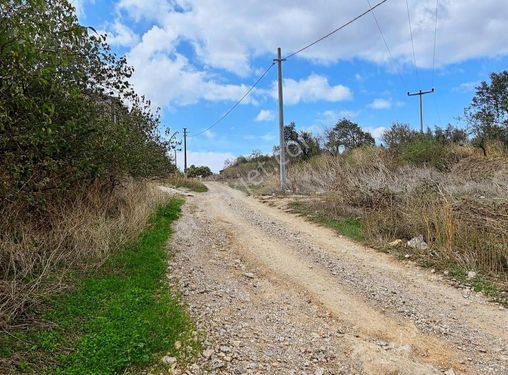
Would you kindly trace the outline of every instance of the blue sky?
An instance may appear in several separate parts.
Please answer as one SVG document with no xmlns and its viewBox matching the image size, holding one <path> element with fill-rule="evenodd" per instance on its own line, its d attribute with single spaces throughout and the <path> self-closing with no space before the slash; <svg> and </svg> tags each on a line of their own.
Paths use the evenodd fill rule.
<svg viewBox="0 0 508 375">
<path fill-rule="evenodd" d="M 105 32 L 114 50 L 127 56 L 128 61 L 136 69 L 131 81 L 138 92 L 144 94 L 162 109 L 162 125 L 175 131 L 187 127 L 189 131 L 188 146 L 189 164 L 209 165 L 215 172 L 222 168 L 224 160 L 254 150 L 270 153 L 278 138 L 278 128 L 275 66 L 247 99 L 221 123 L 205 133 L 198 135 L 233 105 L 271 62 L 278 46 L 287 55 L 330 31 L 369 8 L 369 0 L 348 1 L 242 0 L 74 0 L 81 23 Z M 419 127 L 418 97 L 407 97 L 406 92 L 435 88 L 435 93 L 424 96 L 424 119 L 426 125 L 460 124 L 457 119 L 474 94 L 474 87 L 491 73 L 507 69 L 508 57 L 508 7 L 505 0 L 407 0 L 389 0 L 371 13 L 329 38 L 283 63 L 285 110 L 285 124 L 294 121 L 299 129 L 311 130 L 318 135 L 344 117 L 351 119 L 378 138 L 395 121 L 408 123 L 415 128 Z M 435 45 L 436 3 L 438 18 Z M 411 42 L 408 8 L 413 38 Z"/>
</svg>

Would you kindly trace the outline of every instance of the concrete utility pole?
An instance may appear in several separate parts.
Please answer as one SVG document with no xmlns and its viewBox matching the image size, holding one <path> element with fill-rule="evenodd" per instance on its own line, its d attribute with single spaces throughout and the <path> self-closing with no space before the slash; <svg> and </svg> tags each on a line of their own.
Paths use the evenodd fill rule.
<svg viewBox="0 0 508 375">
<path fill-rule="evenodd" d="M 186 141 L 187 135 L 187 129 L 185 128 L 183 128 L 183 132 L 184 148 L 184 173 L 186 173 L 187 167 L 187 145 Z"/>
<path fill-rule="evenodd" d="M 420 90 L 418 92 L 412 93 L 408 92 L 407 95 L 410 96 L 419 96 L 420 108 L 420 130 L 422 134 L 424 132 L 423 121 L 423 105 L 422 96 L 426 94 L 432 93 L 434 92 L 434 88 L 432 88 L 432 89 L 428 91 L 424 91 Z"/>
<path fill-rule="evenodd" d="M 281 190 L 285 190 L 286 186 L 285 151 L 284 126 L 283 111 L 283 98 L 282 75 L 282 63 L 286 59 L 282 59 L 281 52 L 281 48 L 277 48 L 277 59 L 273 59 L 273 61 L 277 61 L 278 65 L 278 90 L 279 112 L 279 121 L 280 143 L 280 184 Z"/>
</svg>

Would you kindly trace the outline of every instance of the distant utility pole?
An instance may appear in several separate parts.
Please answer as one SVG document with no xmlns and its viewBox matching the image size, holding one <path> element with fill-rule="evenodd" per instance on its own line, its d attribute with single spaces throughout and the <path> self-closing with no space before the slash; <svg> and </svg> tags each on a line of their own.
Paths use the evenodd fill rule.
<svg viewBox="0 0 508 375">
<path fill-rule="evenodd" d="M 183 132 L 184 148 L 184 173 L 186 173 L 187 167 L 187 145 L 186 141 L 187 135 L 187 129 L 185 128 L 183 128 Z"/>
<path fill-rule="evenodd" d="M 277 61 L 278 65 L 278 92 L 279 114 L 279 121 L 280 143 L 280 184 L 281 190 L 285 190 L 286 186 L 285 151 L 284 127 L 283 110 L 283 97 L 282 74 L 282 62 L 287 59 L 282 59 L 281 52 L 281 48 L 277 48 L 277 59 L 273 59 L 273 61 Z"/>
<path fill-rule="evenodd" d="M 419 96 L 420 108 L 420 130 L 422 134 L 424 132 L 423 121 L 423 107 L 422 96 L 426 94 L 432 93 L 434 92 L 434 88 L 432 88 L 432 89 L 428 91 L 424 91 L 420 90 L 418 92 L 412 93 L 408 92 L 407 95 L 410 96 Z"/>
</svg>

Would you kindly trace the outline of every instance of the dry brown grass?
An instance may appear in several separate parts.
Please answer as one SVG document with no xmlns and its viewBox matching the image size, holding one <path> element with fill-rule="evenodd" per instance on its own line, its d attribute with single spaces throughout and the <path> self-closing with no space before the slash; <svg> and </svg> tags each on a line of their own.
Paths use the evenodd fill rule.
<svg viewBox="0 0 508 375">
<path fill-rule="evenodd" d="M 61 197 L 54 197 L 46 203 L 43 215 L 28 214 L 26 206 L 12 204 L 2 209 L 0 213 L 0 320 L 0 327 L 9 324 L 49 292 L 65 287 L 64 277 L 69 269 L 82 269 L 99 265 L 116 249 L 136 237 L 146 225 L 149 217 L 157 206 L 167 199 L 167 193 L 163 193 L 154 185 L 145 181 L 135 181 L 129 180 L 112 190 L 97 186 L 93 186 L 81 192 L 75 193 L 72 199 Z"/>
<path fill-rule="evenodd" d="M 508 157 L 503 153 L 490 151 L 488 158 L 483 156 L 481 151 L 472 147 L 455 145 L 448 148 L 446 154 L 446 170 L 438 170 L 430 166 L 416 166 L 402 162 L 389 152 L 381 148 L 362 148 L 338 157 L 323 155 L 301 163 L 290 165 L 288 169 L 288 186 L 294 193 L 314 196 L 310 209 L 327 217 L 348 218 L 361 217 L 365 240 L 373 245 L 385 246 L 388 242 L 398 239 L 407 240 L 422 233 L 431 250 L 414 256 L 431 259 L 433 264 L 441 263 L 445 266 L 453 263 L 467 270 L 473 270 L 508 281 Z M 279 186 L 276 178 L 267 178 L 254 191 L 260 193 L 275 192 Z"/>
<path fill-rule="evenodd" d="M 195 192 L 206 192 L 207 188 L 205 184 L 199 179 L 186 177 L 185 175 L 173 175 L 173 176 L 163 179 L 162 182 L 169 185 L 173 186 L 176 188 L 186 188 Z"/>
</svg>

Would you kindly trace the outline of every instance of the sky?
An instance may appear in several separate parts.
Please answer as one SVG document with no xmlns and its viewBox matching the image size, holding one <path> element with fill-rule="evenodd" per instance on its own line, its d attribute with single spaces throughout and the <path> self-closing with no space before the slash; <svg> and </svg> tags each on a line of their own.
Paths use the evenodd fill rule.
<svg viewBox="0 0 508 375">
<path fill-rule="evenodd" d="M 269 0 L 74 0 L 80 22 L 107 34 L 109 43 L 118 54 L 125 55 L 134 72 L 131 81 L 136 91 L 150 99 L 153 106 L 161 108 L 161 132 L 166 128 L 181 133 L 185 126 L 188 130 L 188 164 L 207 165 L 216 172 L 222 168 L 225 160 L 257 150 L 269 154 L 278 140 L 277 69 L 273 66 L 245 100 L 220 123 L 206 130 L 238 101 L 272 62 L 279 46 L 286 57 L 376 5 L 378 0 Z M 490 73 L 506 70 L 508 65 L 508 5 L 506 0 L 389 0 L 342 30 L 283 62 L 284 123 L 295 122 L 298 130 L 310 130 L 318 135 L 344 117 L 356 122 L 379 141 L 383 131 L 394 122 L 402 122 L 419 129 L 419 97 L 409 97 L 406 93 L 434 88 L 436 92 L 423 96 L 424 126 L 453 124 L 465 126 L 459 119 L 481 81 L 488 81 Z M 179 151 L 177 159 L 181 169 L 184 155 Z"/>
</svg>

